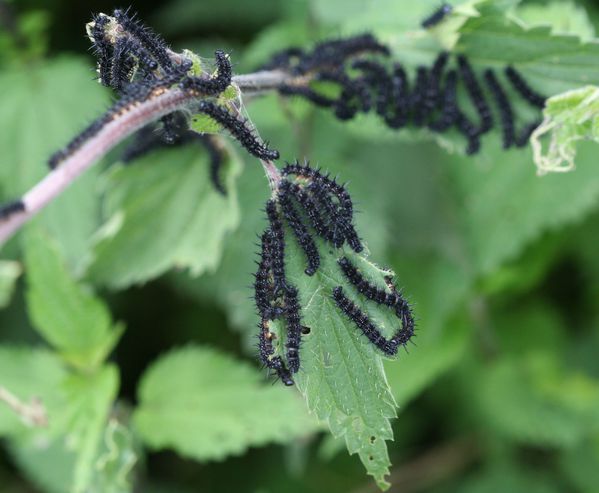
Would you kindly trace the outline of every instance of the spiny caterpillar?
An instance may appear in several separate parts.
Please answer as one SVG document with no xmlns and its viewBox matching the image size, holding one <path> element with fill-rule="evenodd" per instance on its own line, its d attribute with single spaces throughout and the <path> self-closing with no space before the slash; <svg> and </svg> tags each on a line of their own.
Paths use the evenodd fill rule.
<svg viewBox="0 0 599 493">
<path fill-rule="evenodd" d="M 282 223 L 276 202 L 271 200 L 267 204 L 270 226 L 262 235 L 260 257 L 254 283 L 254 297 L 260 321 L 260 328 L 258 348 L 261 360 L 265 367 L 275 372 L 285 385 L 293 385 L 293 380 L 291 374 L 297 372 L 300 366 L 300 349 L 302 329 L 300 307 L 297 299 L 298 295 L 297 290 L 286 278 L 284 265 L 285 243 Z M 285 324 L 287 331 L 286 352 L 287 364 L 280 355 L 275 355 L 273 340 L 276 336 L 270 329 L 272 321 L 281 319 Z"/>
<path fill-rule="evenodd" d="M 337 261 L 343 273 L 350 283 L 354 285 L 360 294 L 379 305 L 384 305 L 393 309 L 396 315 L 400 320 L 400 326 L 390 339 L 385 339 L 369 320 L 367 316 L 350 300 L 345 296 L 341 287 L 334 288 L 333 298 L 339 307 L 365 334 L 381 351 L 390 356 L 395 355 L 400 344 L 405 346 L 414 334 L 414 319 L 410 306 L 394 286 L 390 277 L 386 278 L 388 292 L 365 279 L 361 272 L 355 267 L 347 257 L 343 257 Z"/>
<path fill-rule="evenodd" d="M 532 105 L 542 109 L 544 107 L 546 98 L 532 89 L 527 83 L 521 74 L 512 66 L 505 67 L 505 74 L 512 85 L 522 96 L 525 99 Z"/>
<path fill-rule="evenodd" d="M 456 57 L 456 67 L 451 66 L 451 55 L 446 52 L 440 52 L 430 67 L 417 66 L 414 80 L 410 83 L 402 64 L 386 62 L 390 51 L 368 34 L 346 39 L 345 46 L 338 41 L 318 43 L 312 51 L 304 51 L 296 48 L 284 50 L 274 55 L 265 66 L 301 76 L 293 78 L 279 88 L 279 93 L 285 96 L 296 96 L 301 97 L 323 108 L 330 108 L 339 120 L 350 120 L 360 113 L 367 113 L 373 109 L 391 129 L 398 129 L 411 124 L 415 127 L 425 127 L 434 132 L 446 132 L 453 127 L 466 138 L 466 154 L 476 154 L 480 148 L 480 139 L 494 127 L 494 118 L 484 90 L 467 57 L 461 54 Z M 510 137 L 509 126 L 515 127 L 515 116 L 511 116 L 502 96 L 505 92 L 497 76 L 485 74 L 484 79 L 489 88 L 488 92 L 496 102 L 504 135 L 504 147 L 525 146 L 533 130 L 532 123 L 527 124 L 517 136 Z M 505 76 L 517 92 L 533 106 L 543 109 L 545 98 L 533 90 L 513 67 L 505 67 Z M 313 83 L 324 80 L 338 85 L 338 95 L 334 97 L 322 94 L 314 88 Z M 479 121 L 472 121 L 458 97 L 460 86 L 464 86 L 465 92 L 477 115 Z M 363 49 L 339 48 L 341 46 L 358 47 Z"/>
<path fill-rule="evenodd" d="M 217 97 L 231 85 L 232 70 L 229 58 L 223 51 L 217 50 L 215 54 L 216 73 L 212 74 L 191 75 L 192 60 L 171 52 L 161 37 L 154 33 L 125 11 L 115 10 L 112 17 L 102 14 L 94 17 L 93 22 L 88 25 L 88 33 L 98 60 L 99 81 L 115 90 L 120 97 L 116 104 L 101 117 L 93 122 L 62 149 L 54 153 L 49 160 L 49 166 L 53 169 L 101 131 L 117 115 L 141 103 L 164 89 L 178 85 L 182 90 L 199 97 Z M 207 114 L 230 132 L 249 153 L 262 159 L 277 159 L 279 154 L 261 141 L 245 119 L 230 113 L 229 109 L 213 101 L 202 100 L 194 110 Z M 189 117 L 181 111 L 161 117 L 163 131 L 159 133 L 140 130 L 129 148 L 124 151 L 123 160 L 129 162 L 150 150 L 160 146 L 160 140 L 167 144 L 183 143 L 192 140 Z M 209 153 L 211 161 L 211 179 L 217 191 L 224 194 L 225 190 L 218 177 L 218 171 L 222 162 L 222 153 L 217 150 L 214 139 L 201 137 L 196 140 L 203 143 Z"/>
<path fill-rule="evenodd" d="M 269 225 L 262 235 L 260 257 L 254 283 L 254 298 L 260 319 L 259 354 L 264 366 L 275 372 L 287 386 L 293 383 L 292 375 L 300 369 L 301 336 L 308 331 L 301 323 L 301 308 L 297 289 L 286 276 L 285 253 L 286 245 L 284 223 L 288 226 L 306 257 L 305 275 L 312 276 L 320 269 L 321 259 L 315 237 L 320 237 L 336 249 L 342 248 L 345 243 L 356 252 L 362 252 L 363 246 L 353 225 L 353 202 L 346 188 L 308 164 L 286 164 L 281 173 L 282 177 L 275 194 L 266 204 L 266 213 Z M 390 339 L 385 339 L 371 321 L 344 295 L 341 287 L 335 289 L 333 295 L 338 308 L 352 319 L 372 343 L 389 356 L 396 354 L 399 345 L 405 345 L 414 332 L 414 321 L 408 304 L 387 278 L 389 292 L 368 282 L 347 258 L 343 257 L 339 262 L 340 269 L 352 285 L 368 299 L 391 308 L 400 320 L 401 326 Z M 275 347 L 272 341 L 281 340 L 283 334 L 276 334 L 271 329 L 271 323 L 281 320 L 285 328 L 285 357 Z"/>
<path fill-rule="evenodd" d="M 429 15 L 429 16 L 422 20 L 421 25 L 424 29 L 428 29 L 438 24 L 444 20 L 446 16 L 452 12 L 453 8 L 450 4 L 444 3 L 442 5 Z"/>
<path fill-rule="evenodd" d="M 491 69 L 487 69 L 484 74 L 485 79 L 491 91 L 493 97 L 499 110 L 503 135 L 503 148 L 506 149 L 512 146 L 515 141 L 514 116 L 509 99 L 501 86 L 494 73 Z"/>
<path fill-rule="evenodd" d="M 279 158 L 279 152 L 276 150 L 269 149 L 268 144 L 259 140 L 249 122 L 241 117 L 232 114 L 224 107 L 212 102 L 203 100 L 199 103 L 197 108 L 199 112 L 205 113 L 221 125 L 251 154 L 260 159 L 267 160 L 275 160 Z"/>
</svg>

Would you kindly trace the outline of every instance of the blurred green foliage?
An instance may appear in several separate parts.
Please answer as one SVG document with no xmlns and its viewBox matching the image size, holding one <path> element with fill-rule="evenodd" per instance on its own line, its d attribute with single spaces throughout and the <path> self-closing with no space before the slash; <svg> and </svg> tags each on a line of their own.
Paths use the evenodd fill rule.
<svg viewBox="0 0 599 493">
<path fill-rule="evenodd" d="M 255 361 L 255 314 L 250 297 L 256 235 L 264 228 L 262 207 L 270 191 L 258 162 L 236 149 L 226 167 L 226 199 L 214 192 L 209 184 L 206 155 L 187 148 L 154 154 L 125 169 L 112 154 L 82 178 L 3 249 L 0 272 L 0 385 L 26 404 L 37 396 L 47 411 L 49 426 L 35 429 L 0 401 L 0 492 L 186 493 L 191 492 L 376 492 L 357 457 L 346 454 L 352 438 L 365 433 L 360 421 L 328 420 L 347 441 L 332 438 L 308 411 L 294 389 L 269 386 Z M 356 223 L 375 261 L 394 270 L 418 317 L 417 343 L 396 361 L 385 361 L 386 378 L 373 355 L 366 365 L 354 360 L 370 353 L 359 345 L 337 354 L 351 356 L 338 379 L 356 383 L 368 401 L 333 393 L 338 406 L 380 412 L 382 401 L 399 403 L 396 420 L 392 404 L 373 422 L 387 443 L 393 492 L 596 492 L 599 488 L 599 178 L 596 144 L 578 145 L 575 172 L 537 177 L 530 149 L 501 151 L 498 134 L 486 138 L 480 156 L 464 157 L 452 135 L 438 144 L 424 132 L 392 132 L 368 115 L 346 125 L 302 103 L 268 96 L 248 102 L 245 108 L 259 130 L 288 160 L 308 158 L 347 182 L 360 211 Z M 219 1 L 169 0 L 132 6 L 177 49 L 189 48 L 207 57 L 217 48 L 228 49 L 237 73 L 253 70 L 274 51 L 293 44 L 307 45 L 326 36 L 373 30 L 409 68 L 431 61 L 442 46 L 469 54 L 476 69 L 517 62 L 536 88 L 550 96 L 599 82 L 599 49 L 592 26 L 599 26 L 599 8 L 591 2 L 519 2 L 515 0 L 454 2 L 454 15 L 445 27 L 423 32 L 418 23 L 437 3 L 433 1 L 303 0 Z M 82 35 L 92 12 L 108 12 L 117 6 L 105 1 L 0 1 L 0 197 L 7 200 L 25 191 L 46 173 L 45 158 L 104 109 L 111 95 L 92 80 L 94 64 Z M 595 135 L 593 106 L 552 107 L 567 124 L 567 141 Z M 323 303 L 307 315 L 318 344 L 327 345 L 325 334 L 347 337 Z M 334 408 L 302 378 L 298 380 L 322 420 Z M 378 473 L 387 466 L 383 440 L 380 458 Z M 319 286 L 308 283 L 301 289 L 317 291 Z M 300 283 L 299 266 L 290 267 Z"/>
</svg>

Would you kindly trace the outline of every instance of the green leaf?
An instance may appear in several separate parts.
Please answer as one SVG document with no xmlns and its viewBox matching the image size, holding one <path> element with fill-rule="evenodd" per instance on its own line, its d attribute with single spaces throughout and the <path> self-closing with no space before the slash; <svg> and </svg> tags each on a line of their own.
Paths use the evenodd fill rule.
<svg viewBox="0 0 599 493">
<path fill-rule="evenodd" d="M 0 385 L 25 404 L 30 403 L 33 398 L 39 399 L 46 412 L 51 429 L 54 430 L 64 411 L 66 397 L 61 386 L 68 373 L 58 357 L 48 351 L 38 349 L 0 346 Z M 0 402 L 0 437 L 29 433 L 30 429 L 13 410 L 8 407 L 4 402 Z"/>
<path fill-rule="evenodd" d="M 573 449 L 565 451 L 560 459 L 560 463 L 566 475 L 577 489 L 580 493 L 594 493 L 599 483 L 599 440 L 596 436 L 590 438 L 579 446 Z"/>
<path fill-rule="evenodd" d="M 472 159 L 461 157 L 451 157 L 450 174 L 451 186 L 455 187 L 455 194 L 462 223 L 466 254 L 476 273 L 489 274 L 505 262 L 520 254 L 525 246 L 539 237 L 543 232 L 556 229 L 581 220 L 599 204 L 599 182 L 596 169 L 596 155 L 591 146 L 583 146 L 579 154 L 579 168 L 576 173 L 564 175 L 550 175 L 540 178 L 535 175 L 533 167 L 528 166 L 530 154 L 516 151 L 502 152 L 490 152 Z"/>
<path fill-rule="evenodd" d="M 536 129 L 531 138 L 534 154 L 534 160 L 540 175 L 552 172 L 565 172 L 573 170 L 575 166 L 576 148 L 578 141 L 585 140 L 599 141 L 599 87 L 593 86 L 587 86 L 576 90 L 569 91 L 551 98 L 546 103 L 543 123 Z M 550 139 L 546 146 L 541 142 L 541 138 Z"/>
<path fill-rule="evenodd" d="M 286 443 L 297 437 L 304 436 L 318 429 L 314 420 L 308 416 L 297 394 L 281 385 L 273 386 L 266 382 L 263 374 L 248 365 L 215 350 L 197 347 L 187 347 L 169 353 L 153 364 L 143 377 L 138 392 L 139 406 L 135 411 L 133 420 L 140 437 L 150 448 L 157 449 L 170 448 L 185 456 L 200 460 L 221 460 L 228 456 L 242 454 L 249 446 L 260 446 L 271 442 Z"/>
<path fill-rule="evenodd" d="M 68 396 L 67 404 L 63 409 L 61 433 L 48 434 L 41 432 L 13 439 L 10 444 L 10 449 L 18 464 L 35 483 L 52 493 L 106 493 L 110 491 L 98 488 L 106 478 L 99 477 L 102 473 L 101 462 L 97 462 L 105 455 L 102 445 L 109 413 L 117 393 L 119 380 L 118 372 L 114 366 L 106 366 L 93 375 L 69 375 L 63 383 L 63 387 Z"/>
<path fill-rule="evenodd" d="M 115 346 L 124 329 L 122 325 L 113 326 L 110 313 L 104 303 L 89 291 L 87 287 L 77 284 L 65 265 L 57 247 L 50 237 L 35 229 L 29 230 L 25 240 L 25 251 L 28 283 L 27 298 L 30 317 L 34 326 L 45 339 L 57 349 L 67 362 L 79 368 L 91 369 L 100 365 Z"/>
<path fill-rule="evenodd" d="M 69 451 L 62 440 L 56 439 L 50 441 L 43 439 L 39 445 L 25 440 L 8 442 L 8 449 L 15 464 L 24 476 L 43 493 L 71 493 L 71 478 L 75 460 L 74 454 Z"/>
<path fill-rule="evenodd" d="M 89 268 L 89 274 L 95 281 L 119 288 L 151 279 L 174 267 L 188 268 L 194 276 L 215 270 L 221 259 L 223 247 L 227 234 L 236 228 L 239 222 L 239 214 L 235 182 L 241 167 L 239 160 L 228 149 L 229 158 L 221 171 L 227 192 L 226 198 L 214 189 L 209 178 L 209 164 L 204 150 L 191 146 L 180 149 L 156 152 L 141 159 L 131 166 L 115 168 L 109 173 L 106 182 L 108 221 L 99 233 L 94 250 L 95 259 Z"/>
<path fill-rule="evenodd" d="M 575 35 L 586 41 L 590 40 L 595 37 L 595 30 L 584 7 L 573 2 L 560 0 L 538 4 L 528 4 L 522 5 L 517 8 L 515 13 L 519 19 L 527 25 L 527 28 L 537 25 L 549 25 L 552 29 L 552 34 L 568 34 Z"/>
<path fill-rule="evenodd" d="M 17 278 L 20 276 L 22 270 L 21 265 L 17 262 L 13 261 L 1 260 L 0 263 L 0 308 L 6 307 L 9 303 L 12 296 Z"/>
<path fill-rule="evenodd" d="M 487 418 L 487 424 L 491 426 L 498 432 L 518 442 L 544 446 L 567 447 L 575 445 L 590 433 L 599 431 L 599 385 L 597 381 L 582 373 L 564 369 L 556 360 L 555 353 L 543 353 L 537 352 L 518 358 L 506 357 L 496 363 L 482 374 L 478 393 L 482 410 Z"/>
<path fill-rule="evenodd" d="M 437 0 L 424 0 L 408 3 L 391 0 L 380 0 L 373 2 L 364 0 L 328 1 L 310 0 L 313 16 L 328 26 L 336 25 L 341 27 L 344 32 L 357 32 L 365 28 L 371 31 L 388 34 L 394 33 L 394 39 L 401 37 L 421 38 L 427 34 L 421 27 L 422 20 L 429 15 L 441 5 Z M 463 17 L 477 14 L 475 7 L 481 0 L 469 0 L 464 2 L 452 2 L 453 10 L 444 23 L 449 22 L 453 27 L 456 21 L 463 22 Z"/>
<path fill-rule="evenodd" d="M 11 95 L 0 99 L 0 148 L 2 152 L 3 165 L 0 170 L 0 184 L 5 198 L 17 198 L 41 179 L 48 171 L 47 160 L 50 154 L 63 146 L 92 119 L 97 117 L 105 110 L 108 100 L 106 90 L 91 80 L 89 61 L 69 58 L 63 58 L 47 62 L 32 63 L 0 73 L 0 94 Z M 88 250 L 90 237 L 97 227 L 99 215 L 97 193 L 98 168 L 91 168 L 35 219 L 56 237 L 71 266 L 78 267 Z"/>
<path fill-rule="evenodd" d="M 309 37 L 303 22 L 293 19 L 293 21 L 287 21 L 276 23 L 261 31 L 254 38 L 249 46 L 243 53 L 243 61 L 248 70 L 254 70 L 269 60 L 273 53 L 273 46 L 305 46 L 309 45 Z"/>
<path fill-rule="evenodd" d="M 550 26 L 538 26 L 527 29 L 516 21 L 505 16 L 503 11 L 491 2 L 481 4 L 481 16 L 470 18 L 459 30 L 459 40 L 455 49 L 468 55 L 474 65 L 503 67 L 507 64 L 514 64 L 539 92 L 549 95 L 553 95 L 588 84 L 599 84 L 599 44 L 592 42 L 583 42 L 577 36 L 567 35 L 554 35 Z"/>
<path fill-rule="evenodd" d="M 321 420 L 326 422 L 335 437 L 344 437 L 348 451 L 352 454 L 357 453 L 369 473 L 383 490 L 389 486 L 385 479 L 390 464 L 385 441 L 393 438 L 390 420 L 396 416 L 396 404 L 384 372 L 381 355 L 353 323 L 337 307 L 332 297 L 333 288 L 343 285 L 346 295 L 366 312 L 384 335 L 388 338 L 396 331 L 399 321 L 392 310 L 359 300 L 354 287 L 347 283 L 333 255 L 321 255 L 321 266 L 312 278 L 305 275 L 305 258 L 295 241 L 289 236 L 286 267 L 289 280 L 299 289 L 302 325 L 313 328 L 308 335 L 302 335 L 301 365 L 303 369 L 295 375 L 300 390 L 305 397 L 309 408 Z M 361 255 L 344 252 L 368 280 L 385 287 L 385 277 L 393 275 L 390 271 L 381 269 Z M 279 350 L 283 352 L 282 341 L 282 332 L 279 321 L 271 324 L 272 332 L 278 335 Z M 320 251 L 325 253 L 331 249 L 320 243 Z"/>
</svg>

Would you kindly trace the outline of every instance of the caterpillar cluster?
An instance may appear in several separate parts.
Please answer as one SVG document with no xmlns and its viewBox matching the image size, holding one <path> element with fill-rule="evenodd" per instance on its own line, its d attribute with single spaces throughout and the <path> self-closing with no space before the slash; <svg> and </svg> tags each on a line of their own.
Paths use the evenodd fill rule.
<svg viewBox="0 0 599 493">
<path fill-rule="evenodd" d="M 393 309 L 400 322 L 400 327 L 390 339 L 386 339 L 361 309 L 346 296 L 341 286 L 336 287 L 333 291 L 333 299 L 342 312 L 355 323 L 367 338 L 373 344 L 389 357 L 397 353 L 399 346 L 405 346 L 414 335 L 414 318 L 410 306 L 394 286 L 390 277 L 386 278 L 388 292 L 384 289 L 376 286 L 366 279 L 347 257 L 342 257 L 338 263 L 344 275 L 349 282 L 354 285 L 358 292 L 367 299 L 373 301 L 379 305 L 384 305 Z"/>
<path fill-rule="evenodd" d="M 213 75 L 202 74 L 198 76 L 189 74 L 193 61 L 171 51 L 163 39 L 125 11 L 116 9 L 111 16 L 98 14 L 88 26 L 88 34 L 98 61 L 98 80 L 104 85 L 113 89 L 120 98 L 103 116 L 93 122 L 62 149 L 54 153 L 47 162 L 53 170 L 99 132 L 116 116 L 166 89 L 177 85 L 182 90 L 199 97 L 216 98 L 231 85 L 232 69 L 228 56 L 222 51 L 215 51 L 215 71 Z M 279 154 L 261 141 L 247 121 L 214 101 L 203 100 L 191 111 L 205 113 L 218 122 L 252 154 L 262 159 L 277 159 Z M 126 149 L 123 158 L 126 162 L 143 154 L 144 147 L 150 150 L 162 144 L 174 144 L 191 140 L 189 117 L 181 112 L 167 114 L 160 120 L 162 132 L 157 132 L 154 124 L 139 131 L 130 148 Z M 225 191 L 217 178 L 222 158 L 216 150 L 213 139 L 199 138 L 194 140 L 204 143 L 210 154 L 212 164 L 211 171 L 212 182 L 219 192 Z M 151 142 L 153 136 L 157 143 Z"/>
<path fill-rule="evenodd" d="M 391 129 L 398 129 L 411 125 L 418 128 L 427 128 L 433 132 L 442 133 L 454 128 L 466 138 L 466 154 L 476 154 L 480 149 L 480 138 L 494 127 L 494 117 L 489 98 L 499 114 L 499 124 L 502 130 L 504 148 L 525 146 L 531 134 L 540 123 L 540 118 L 523 125 L 521 129 L 516 130 L 516 118 L 509 98 L 499 78 L 491 68 L 485 70 L 483 80 L 486 90 L 465 55 L 456 55 L 456 65 L 451 67 L 452 55 L 442 51 L 430 66 L 419 66 L 413 79 L 409 78 L 401 63 L 390 63 L 387 59 L 390 52 L 370 35 L 363 35 L 342 40 L 320 43 L 311 51 L 305 52 L 298 48 L 287 49 L 274 55 L 265 68 L 284 70 L 295 76 L 279 88 L 279 93 L 285 96 L 299 96 L 320 107 L 331 109 L 339 120 L 353 119 L 359 113 L 375 112 Z M 515 67 L 508 66 L 504 70 L 505 77 L 514 90 L 535 108 L 543 109 L 546 98 L 531 88 Z M 313 86 L 322 80 L 337 85 L 338 96 L 333 97 L 320 92 Z M 459 95 L 463 89 L 476 114 L 475 120 L 468 116 L 471 112 L 463 107 Z"/>
<path fill-rule="evenodd" d="M 269 221 L 269 227 L 262 235 L 260 257 L 254 283 L 255 303 L 261 320 L 259 326 L 260 330 L 258 347 L 261 361 L 268 368 L 274 371 L 285 385 L 294 385 L 292 374 L 299 370 L 300 362 L 299 352 L 301 341 L 302 330 L 300 308 L 298 300 L 298 290 L 286 279 L 285 270 L 285 241 L 281 213 L 275 200 L 269 200 L 266 209 Z M 286 327 L 286 363 L 281 356 L 276 355 L 272 340 L 277 336 L 270 330 L 271 322 L 279 319 L 284 320 Z"/>
<path fill-rule="evenodd" d="M 307 328 L 303 327 L 297 289 L 286 276 L 285 253 L 286 248 L 285 223 L 306 256 L 305 275 L 312 276 L 317 272 L 322 262 L 315 237 L 320 238 L 337 249 L 346 244 L 356 252 L 362 252 L 363 246 L 353 224 L 353 202 L 346 188 L 308 164 L 295 162 L 283 168 L 276 193 L 266 204 L 266 213 L 269 225 L 262 235 L 259 261 L 254 283 L 254 299 L 260 320 L 258 349 L 262 364 L 271 370 L 287 385 L 293 385 L 293 374 L 299 370 L 301 338 Z M 341 311 L 347 315 L 373 344 L 387 355 L 395 355 L 400 345 L 406 344 L 414 332 L 414 321 L 408 304 L 393 286 L 391 279 L 387 279 L 389 292 L 370 284 L 345 256 L 339 262 L 340 268 L 350 283 L 369 300 L 392 308 L 401 322 L 401 327 L 390 339 L 386 339 L 364 313 L 345 296 L 341 287 L 335 288 L 332 293 L 333 298 Z M 280 319 L 286 328 L 285 357 L 276 353 L 273 342 L 277 337 L 270 324 Z"/>
</svg>

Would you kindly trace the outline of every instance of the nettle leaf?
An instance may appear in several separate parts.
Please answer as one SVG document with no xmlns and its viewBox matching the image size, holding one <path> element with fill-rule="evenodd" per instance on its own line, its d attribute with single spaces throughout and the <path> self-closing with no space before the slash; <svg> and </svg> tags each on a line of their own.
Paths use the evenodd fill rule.
<svg viewBox="0 0 599 493">
<path fill-rule="evenodd" d="M 44 437 L 40 445 L 36 446 L 34 442 L 29 440 L 15 440 L 7 442 L 7 449 L 13 461 L 27 479 L 41 491 L 48 493 L 61 493 L 70 492 L 72 470 L 74 466 L 75 456 L 67 450 L 62 440 L 54 440 L 50 442 Z"/>
<path fill-rule="evenodd" d="M 534 160 L 540 175 L 552 172 L 565 172 L 573 170 L 575 166 L 576 149 L 578 141 L 585 140 L 599 141 L 599 87 L 593 86 L 586 86 L 579 89 L 566 92 L 548 99 L 543 113 L 544 121 L 533 133 L 531 142 L 533 147 Z M 549 142 L 544 143 L 540 140 L 548 136 Z"/>
<path fill-rule="evenodd" d="M 349 284 L 337 264 L 337 259 L 345 254 L 366 279 L 385 287 L 385 277 L 393 275 L 390 271 L 381 269 L 371 262 L 364 256 L 347 251 L 333 253 L 329 247 L 318 240 L 321 254 L 321 264 L 317 272 L 311 277 L 305 275 L 305 256 L 290 234 L 287 243 L 287 276 L 299 292 L 302 324 L 312 329 L 309 334 L 302 335 L 300 371 L 295 376 L 298 387 L 306 400 L 309 408 L 321 420 L 326 422 L 334 436 L 344 438 L 348 451 L 352 454 L 357 453 L 369 473 L 383 490 L 390 485 L 385 481 L 390 463 L 385 441 L 393 439 L 390 420 L 396 416 L 396 404 L 385 375 L 381 353 L 363 336 L 357 326 L 340 311 L 332 297 L 333 289 L 342 285 L 346 295 L 366 313 L 388 340 L 396 332 L 399 322 L 393 310 L 359 299 L 353 285 Z M 274 321 L 271 326 L 281 342 L 281 321 Z"/>
<path fill-rule="evenodd" d="M 507 64 L 514 64 L 539 92 L 549 95 L 553 95 L 588 84 L 599 84 L 599 44 L 592 42 L 583 42 L 579 37 L 572 35 L 554 35 L 550 26 L 537 26 L 528 29 L 518 22 L 504 15 L 503 11 L 490 1 L 481 6 L 481 16 L 471 18 L 461 27 L 459 40 L 456 46 L 457 51 L 467 54 L 474 65 L 503 67 Z"/>
<path fill-rule="evenodd" d="M 0 147 L 5 165 L 0 168 L 0 182 L 5 200 L 17 198 L 41 179 L 48 171 L 47 160 L 49 155 L 67 143 L 69 139 L 103 111 L 108 103 L 108 94 L 106 90 L 92 81 L 88 60 L 62 58 L 53 61 L 22 65 L 2 72 L 0 76 L 0 93 L 11 95 L 0 100 Z M 99 205 L 96 192 L 98 172 L 97 168 L 91 168 L 37 217 L 36 221 L 49 230 L 57 240 L 70 265 L 78 267 L 89 247 L 89 239 L 98 225 Z"/>
<path fill-rule="evenodd" d="M 32 481 L 45 491 L 52 493 L 78 493 L 111 492 L 97 488 L 105 481 L 101 476 L 103 471 L 99 466 L 106 452 L 101 444 L 106 434 L 108 416 L 118 390 L 119 378 L 117 369 L 113 366 L 106 366 L 91 375 L 74 374 L 68 375 L 62 383 L 61 388 L 68 396 L 60 418 L 61 425 L 58 433 L 47 433 L 43 431 L 10 440 L 9 449 L 16 462 Z"/>
<path fill-rule="evenodd" d="M 283 47 L 286 46 L 305 46 L 309 44 L 309 38 L 305 23 L 301 20 L 294 18 L 291 20 L 286 20 L 275 23 L 260 31 L 251 42 L 244 50 L 243 57 L 243 62 L 245 66 L 255 69 L 270 59 L 273 52 L 273 46 Z"/>
<path fill-rule="evenodd" d="M 54 354 L 45 350 L 21 347 L 14 347 L 0 346 L 0 385 L 26 405 L 33 399 L 38 399 L 46 412 L 50 429 L 54 430 L 66 406 L 66 398 L 62 384 L 67 375 L 67 371 L 62 361 Z M 4 402 L 0 402 L 0 437 L 13 436 L 25 434 L 31 431 L 30 426 L 26 423 L 11 409 Z"/>
<path fill-rule="evenodd" d="M 191 346 L 170 352 L 153 364 L 143 377 L 138 392 L 139 405 L 134 413 L 133 420 L 137 431 L 146 445 L 154 449 L 170 448 L 185 456 L 200 460 L 221 460 L 228 456 L 242 454 L 249 446 L 259 446 L 274 442 L 283 444 L 316 431 L 319 427 L 307 413 L 298 396 L 281 386 L 273 386 L 265 382 L 263 373 L 216 350 Z"/>
<path fill-rule="evenodd" d="M 6 307 L 9 303 L 12 296 L 17 278 L 19 277 L 22 271 L 21 265 L 18 262 L 5 260 L 0 260 L 0 308 Z"/>
<path fill-rule="evenodd" d="M 503 263 L 516 257 L 526 245 L 539 237 L 544 231 L 556 229 L 570 223 L 581 220 L 594 209 L 599 202 L 599 182 L 597 178 L 596 155 L 592 146 L 584 146 L 579 151 L 579 169 L 574 173 L 563 175 L 549 175 L 541 179 L 535 174 L 534 168 L 528 165 L 530 153 L 515 151 L 491 152 L 472 158 L 454 156 L 448 157 L 449 180 L 458 201 L 466 252 L 475 272 L 479 274 L 489 274 Z"/>
<path fill-rule="evenodd" d="M 575 445 L 588 436 L 599 429 L 599 386 L 595 380 L 584 374 L 562 368 L 553 353 L 538 353 L 529 353 L 522 358 L 506 357 L 481 374 L 480 387 L 477 392 L 479 401 L 488 423 L 498 432 L 518 442 L 535 444 L 543 446 L 566 447 Z"/>
<path fill-rule="evenodd" d="M 547 25 L 551 26 L 553 34 L 568 34 L 575 35 L 586 41 L 590 40 L 595 37 L 595 29 L 584 7 L 571 1 L 553 1 L 541 4 L 527 4 L 518 6 L 515 13 L 519 19 L 527 25 L 527 27 L 537 25 Z"/>
<path fill-rule="evenodd" d="M 25 253 L 28 285 L 27 296 L 29 315 L 34 326 L 43 337 L 58 350 L 65 360 L 76 367 L 88 369 L 95 368 L 103 362 L 116 344 L 124 329 L 121 324 L 113 325 L 110 313 L 105 304 L 85 287 L 77 283 L 67 269 L 55 243 L 49 236 L 37 230 L 28 230 L 25 240 Z"/>
<path fill-rule="evenodd" d="M 225 236 L 238 226 L 239 214 L 235 183 L 242 165 L 232 151 L 228 150 L 229 159 L 221 172 L 227 174 L 223 180 L 227 193 L 226 197 L 215 190 L 209 179 L 209 160 L 204 151 L 193 146 L 188 146 L 182 149 L 159 151 L 142 158 L 133 165 L 114 169 L 108 173 L 105 187 L 107 195 L 106 214 L 109 219 L 98 234 L 88 275 L 95 281 L 117 288 L 147 281 L 174 267 L 188 268 L 194 276 L 215 270 L 221 259 Z"/>
<path fill-rule="evenodd" d="M 311 14 L 326 25 L 339 25 L 347 32 L 358 32 L 362 29 L 374 30 L 378 32 L 395 32 L 395 38 L 408 33 L 410 37 L 423 38 L 426 34 L 421 27 L 422 20 L 440 7 L 440 2 L 433 0 L 424 0 L 417 2 L 406 3 L 393 0 L 379 0 L 373 3 L 368 0 L 332 1 L 323 2 L 316 0 L 311 0 Z M 476 7 L 482 0 L 469 0 L 462 2 L 450 2 L 454 8 L 451 14 L 445 21 L 453 25 L 455 21 L 462 21 L 465 16 L 477 15 Z"/>
</svg>

